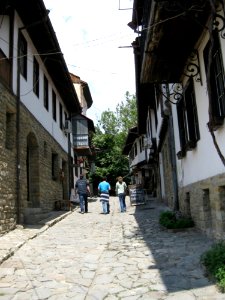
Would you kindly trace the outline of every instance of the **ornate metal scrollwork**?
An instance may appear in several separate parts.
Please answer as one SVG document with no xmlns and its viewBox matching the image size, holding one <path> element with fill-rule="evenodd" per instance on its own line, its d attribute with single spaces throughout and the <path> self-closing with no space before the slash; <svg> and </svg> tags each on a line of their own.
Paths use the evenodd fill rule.
<svg viewBox="0 0 225 300">
<path fill-rule="evenodd" d="M 221 0 L 217 2 L 216 11 L 216 13 L 213 22 L 214 29 L 218 29 L 217 30 L 220 34 L 221 38 L 225 39 L 225 23 L 224 10 L 224 6 L 222 1 Z"/>
<path fill-rule="evenodd" d="M 177 104 L 183 99 L 183 87 L 181 83 L 173 83 L 175 84 L 170 84 L 169 86 L 164 84 L 162 85 L 161 90 L 162 95 L 171 103 L 176 105 Z"/>
<path fill-rule="evenodd" d="M 170 97 L 172 97 L 174 104 L 176 104 L 182 100 L 183 98 L 183 87 L 181 83 L 176 83 L 171 85 L 170 93 Z"/>
<path fill-rule="evenodd" d="M 221 15 L 217 14 L 216 13 L 215 18 L 213 22 L 214 28 L 216 28 L 220 34 L 221 38 L 225 39 L 225 18 Z"/>
<path fill-rule="evenodd" d="M 200 70 L 200 66 L 198 52 L 197 50 L 193 50 L 184 69 L 184 75 L 188 77 L 195 77 L 195 79 L 196 81 L 201 83 L 202 86 L 202 82 Z"/>
</svg>

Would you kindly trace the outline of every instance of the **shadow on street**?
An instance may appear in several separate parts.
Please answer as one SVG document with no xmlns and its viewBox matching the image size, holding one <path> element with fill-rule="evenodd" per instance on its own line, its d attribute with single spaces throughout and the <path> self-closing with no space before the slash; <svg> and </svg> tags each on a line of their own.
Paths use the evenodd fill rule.
<svg viewBox="0 0 225 300">
<path fill-rule="evenodd" d="M 201 254 L 210 248 L 214 241 L 206 237 L 194 228 L 190 228 L 177 231 L 162 228 L 162 227 L 159 223 L 159 216 L 161 212 L 167 210 L 166 206 L 154 199 L 155 200 L 150 200 L 144 205 L 137 205 L 135 211 L 134 215 L 138 224 L 139 228 L 135 230 L 136 239 L 138 237 L 144 240 L 151 252 L 155 260 L 155 264 L 148 267 L 150 269 L 158 269 L 168 292 L 174 292 L 204 287 L 212 284 L 208 280 L 204 275 L 204 270 L 200 263 L 200 258 Z"/>
</svg>

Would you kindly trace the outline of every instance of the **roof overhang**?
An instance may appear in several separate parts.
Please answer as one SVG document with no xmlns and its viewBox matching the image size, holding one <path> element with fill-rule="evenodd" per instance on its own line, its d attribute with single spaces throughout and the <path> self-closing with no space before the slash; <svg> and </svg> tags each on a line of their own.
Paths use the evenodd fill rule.
<svg viewBox="0 0 225 300">
<path fill-rule="evenodd" d="M 137 97 L 137 109 L 138 129 L 138 134 L 146 134 L 146 121 L 149 109 L 151 108 L 155 109 L 155 93 L 154 84 L 150 84 L 146 83 L 148 84 L 140 84 L 137 88 L 136 99 Z"/>
<path fill-rule="evenodd" d="M 88 130 L 94 133 L 95 133 L 95 129 L 93 120 L 83 115 L 81 115 L 83 118 L 87 120 L 88 126 Z"/>
<path fill-rule="evenodd" d="M 69 112 L 80 113 L 81 111 L 81 107 L 71 80 L 70 75 L 54 30 L 48 15 L 49 13 L 44 4 L 43 0 L 28 0 L 30 1 L 22 0 L 1 0 L 0 9 L 0 14 L 11 14 L 15 10 L 16 10 L 24 25 L 20 30 L 27 30 L 39 55 L 58 91 L 63 101 Z"/>
<path fill-rule="evenodd" d="M 80 79 L 80 77 L 74 74 L 70 73 L 71 78 L 73 83 L 78 84 L 80 84 L 82 86 L 83 92 L 84 97 L 87 104 L 87 107 L 90 108 L 92 106 L 93 102 L 91 94 L 89 88 L 88 84 L 84 81 Z"/>
<path fill-rule="evenodd" d="M 132 166 L 133 171 L 134 170 L 138 170 L 142 169 L 147 166 L 147 160 L 146 159 L 144 160 L 139 162 L 135 165 Z"/>
<path fill-rule="evenodd" d="M 124 149 L 123 147 L 122 154 L 124 155 L 128 155 L 132 147 L 134 142 L 139 135 L 138 134 L 137 127 L 134 127 L 129 130 L 129 131 L 126 139 Z"/>
<path fill-rule="evenodd" d="M 92 151 L 91 151 L 90 147 L 76 148 L 74 146 L 74 152 L 75 152 L 77 156 L 88 156 L 92 155 Z"/>
<path fill-rule="evenodd" d="M 184 67 L 196 44 L 207 24 L 211 11 L 210 0 L 178 0 L 170 1 L 154 0 L 156 1 L 134 0 L 134 9 L 136 16 L 133 12 L 132 22 L 138 26 L 142 25 L 143 20 L 147 20 L 146 24 L 142 27 L 141 38 L 140 48 L 141 62 L 140 79 L 141 83 L 160 83 L 167 82 L 171 83 L 180 82 Z"/>
</svg>

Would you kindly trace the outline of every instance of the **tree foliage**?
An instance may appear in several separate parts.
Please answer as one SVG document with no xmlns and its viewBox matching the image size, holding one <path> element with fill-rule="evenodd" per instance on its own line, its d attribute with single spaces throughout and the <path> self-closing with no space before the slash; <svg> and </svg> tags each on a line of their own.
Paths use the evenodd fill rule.
<svg viewBox="0 0 225 300">
<path fill-rule="evenodd" d="M 127 134 L 129 129 L 137 125 L 137 120 L 136 99 L 134 95 L 129 94 L 129 92 L 126 92 L 125 97 L 125 101 L 123 101 L 116 106 L 116 111 L 114 112 L 110 110 L 104 111 L 101 115 L 101 117 L 97 124 L 96 128 L 96 132 L 94 136 L 92 141 L 95 151 L 95 172 L 91 175 L 91 179 L 93 183 L 95 189 L 101 180 L 103 176 L 106 176 L 112 187 L 113 190 L 116 182 L 116 178 L 119 176 L 126 176 L 129 172 L 129 168 L 128 159 L 126 156 L 122 155 L 122 151 L 125 144 Z"/>
</svg>

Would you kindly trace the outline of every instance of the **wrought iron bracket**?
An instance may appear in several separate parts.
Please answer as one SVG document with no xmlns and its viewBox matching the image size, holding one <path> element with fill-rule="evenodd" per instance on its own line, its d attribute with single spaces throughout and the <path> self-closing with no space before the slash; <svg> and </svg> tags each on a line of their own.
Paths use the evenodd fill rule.
<svg viewBox="0 0 225 300">
<path fill-rule="evenodd" d="M 222 1 L 220 0 L 216 8 L 216 13 L 213 22 L 214 29 L 216 29 L 220 34 L 221 38 L 225 39 L 225 23 L 224 10 L 224 6 Z"/>
<path fill-rule="evenodd" d="M 175 105 L 179 103 L 183 98 L 183 87 L 181 83 L 173 83 L 175 84 L 171 84 L 168 88 L 168 85 L 164 84 L 162 86 L 162 94 L 171 104 L 175 104 Z"/>
<path fill-rule="evenodd" d="M 201 83 L 202 86 L 202 81 L 200 69 L 200 65 L 198 52 L 197 50 L 193 50 L 184 69 L 184 70 L 183 74 L 188 77 L 191 78 L 195 78 L 196 81 Z"/>
</svg>

